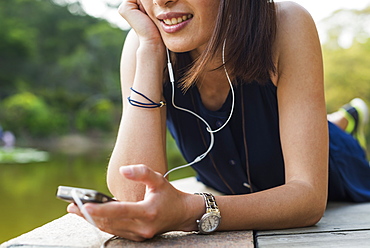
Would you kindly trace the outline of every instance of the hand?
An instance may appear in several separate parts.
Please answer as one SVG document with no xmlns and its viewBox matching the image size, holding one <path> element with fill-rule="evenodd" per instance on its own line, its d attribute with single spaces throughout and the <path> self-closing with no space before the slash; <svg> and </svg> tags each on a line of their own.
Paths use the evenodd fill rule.
<svg viewBox="0 0 370 248">
<path fill-rule="evenodd" d="M 127 178 L 135 181 L 144 183 L 146 186 L 146 193 L 143 201 L 135 202 L 112 202 L 101 204 L 96 204 L 88 203 L 84 205 L 85 209 L 91 216 L 99 229 L 106 232 L 128 239 L 135 241 L 141 241 L 151 238 L 155 235 L 169 231 L 176 230 L 191 231 L 196 229 L 196 217 L 190 207 L 196 205 L 192 200 L 200 199 L 199 197 L 176 190 L 160 173 L 155 172 L 146 166 L 142 165 L 124 166 L 120 168 L 120 173 Z M 68 205 L 68 212 L 83 216 L 78 208 L 75 204 Z M 203 206 L 202 198 L 199 203 Z"/>
<path fill-rule="evenodd" d="M 124 0 L 122 4 L 120 5 L 119 10 L 120 15 L 127 21 L 137 34 L 140 40 L 145 40 L 159 42 L 163 43 L 161 37 L 160 33 L 158 29 L 154 23 L 150 18 L 146 12 L 140 0 Z"/>
</svg>

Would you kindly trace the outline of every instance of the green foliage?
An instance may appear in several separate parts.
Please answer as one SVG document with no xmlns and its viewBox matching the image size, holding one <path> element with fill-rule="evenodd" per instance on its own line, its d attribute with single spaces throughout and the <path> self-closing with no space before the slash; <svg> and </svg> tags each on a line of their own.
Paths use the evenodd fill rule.
<svg viewBox="0 0 370 248">
<path fill-rule="evenodd" d="M 365 100 L 370 104 L 370 72 L 369 68 L 370 62 L 370 38 L 364 43 L 354 42 L 354 44 L 348 49 L 341 48 L 333 50 L 329 49 L 324 49 L 325 76 L 326 90 L 326 96 L 328 104 L 328 108 L 331 112 L 350 100 L 355 97 L 359 97 Z"/>
<path fill-rule="evenodd" d="M 327 39 L 325 43 L 325 47 L 331 49 L 346 48 L 350 47 L 353 41 L 364 43 L 368 39 L 370 34 L 369 25 L 370 5 L 362 10 L 348 9 L 342 9 L 335 12 L 329 17 L 323 21 L 322 25 L 325 29 Z"/>
<path fill-rule="evenodd" d="M 44 105 L 39 104 L 39 117 L 31 117 L 38 120 L 30 122 L 29 118 L 3 113 L 5 109 L 0 109 L 1 124 L 8 123 L 13 131 L 21 132 L 25 135 L 47 135 L 51 133 L 50 127 L 54 129 L 54 133 L 84 129 L 98 125 L 100 129 L 110 130 L 118 125 L 112 122 L 108 125 L 103 119 L 111 118 L 109 110 L 106 117 L 99 116 L 94 125 L 88 117 L 81 117 L 86 110 L 82 110 L 85 100 L 91 96 L 98 95 L 111 101 L 113 105 L 121 106 L 121 98 L 119 86 L 119 63 L 122 46 L 127 32 L 114 27 L 106 21 L 86 15 L 78 3 L 69 4 L 63 1 L 44 0 L 40 1 L 30 0 L 14 0 L 10 1 L 0 1 L 0 105 L 2 99 L 17 95 L 21 92 L 30 92 Z M 48 118 L 49 112 L 63 113 L 63 125 L 57 124 L 61 122 L 58 116 L 49 120 L 49 128 L 42 124 Z M 32 113 L 24 105 L 22 111 Z M 57 2 L 64 5 L 58 5 L 53 2 Z M 18 123 L 24 120 L 28 123 Z M 34 126 L 40 124 L 39 128 Z"/>
<path fill-rule="evenodd" d="M 340 10 L 335 12 L 322 23 L 326 28 L 327 39 L 323 45 L 323 50 L 325 70 L 325 74 L 326 96 L 329 112 L 334 111 L 348 101 L 355 97 L 360 97 L 370 104 L 370 70 L 368 69 L 370 62 L 370 31 L 368 27 L 368 21 L 370 17 L 370 6 L 362 10 Z"/>
<path fill-rule="evenodd" d="M 11 1 L 0 1 L 0 88 L 1 86 L 0 97 L 4 97 L 15 93 L 19 90 L 13 82 L 26 81 L 31 87 L 33 92 L 37 93 L 49 91 L 66 90 L 70 93 L 78 94 L 82 92 L 92 95 L 97 93 L 107 95 L 115 100 L 119 100 L 119 60 L 123 42 L 127 32 L 113 27 L 106 21 L 83 15 L 82 9 L 74 11 L 82 15 L 74 15 L 69 12 L 71 5 L 62 6 L 54 4 L 51 0 L 38 1 L 30 0 L 15 0 Z M 78 8 L 78 4 L 74 4 L 73 9 Z"/>
<path fill-rule="evenodd" d="M 368 22 L 370 15 L 370 6 L 362 10 L 342 10 L 335 12 L 332 16 L 325 20 L 327 27 L 328 40 L 323 45 L 323 50 L 325 70 L 325 80 L 326 96 L 328 112 L 336 111 L 340 107 L 355 97 L 359 97 L 366 101 L 370 107 L 370 72 L 369 68 L 370 62 L 370 32 Z M 369 144 L 370 142 L 370 127 L 367 125 L 366 135 Z M 368 146 L 368 153 L 370 156 L 370 146 Z"/>
<path fill-rule="evenodd" d="M 28 134 L 30 133 L 39 136 L 49 135 L 58 131 L 64 130 L 65 122 L 63 115 L 54 111 L 40 98 L 29 92 L 24 92 L 11 96 L 4 100 L 1 106 L 2 112 L 1 110 L 0 118 L 5 129 L 11 130 L 17 134 Z"/>
<path fill-rule="evenodd" d="M 112 123 L 114 119 L 114 106 L 112 102 L 108 99 L 99 99 L 94 102 L 85 106 L 78 111 L 76 121 L 76 125 L 79 131 L 86 131 L 96 129 L 103 131 L 108 131 L 112 130 Z"/>
</svg>

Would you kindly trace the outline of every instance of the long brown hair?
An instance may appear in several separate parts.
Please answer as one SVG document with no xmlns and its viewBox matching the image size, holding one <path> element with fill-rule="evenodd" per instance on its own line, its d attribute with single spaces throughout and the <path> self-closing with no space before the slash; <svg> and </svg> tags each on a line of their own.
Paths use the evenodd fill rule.
<svg viewBox="0 0 370 248">
<path fill-rule="evenodd" d="M 183 88 L 187 89 L 195 83 L 200 75 L 204 72 L 207 64 L 216 56 L 220 56 L 223 43 L 226 38 L 225 59 L 225 63 L 229 73 L 233 78 L 237 77 L 242 79 L 247 82 L 255 81 L 263 82 L 269 79 L 276 71 L 273 60 L 272 49 L 276 31 L 276 12 L 273 0 L 220 0 L 219 10 L 214 31 L 209 43 L 203 53 L 185 69 L 182 66 L 188 63 L 183 60 L 189 60 L 189 53 L 176 54 L 175 64 L 175 68 L 186 70 L 181 79 Z"/>
</svg>

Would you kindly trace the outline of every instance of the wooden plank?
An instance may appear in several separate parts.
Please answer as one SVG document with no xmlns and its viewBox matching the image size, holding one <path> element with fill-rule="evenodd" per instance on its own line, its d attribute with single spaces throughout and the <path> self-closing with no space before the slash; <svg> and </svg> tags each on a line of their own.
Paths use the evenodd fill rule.
<svg viewBox="0 0 370 248">
<path fill-rule="evenodd" d="M 323 218 L 318 224 L 312 227 L 281 230 L 261 231 L 257 231 L 255 239 L 256 247 L 261 248 L 267 248 L 298 247 L 302 248 L 309 247 L 330 247 L 357 247 L 363 247 L 370 248 L 370 203 L 355 204 L 353 203 L 330 203 L 328 206 Z"/>
<path fill-rule="evenodd" d="M 158 236 L 153 239 L 149 240 L 139 243 L 130 241 L 123 239 L 119 239 L 111 241 L 106 243 L 106 248 L 137 247 L 149 248 L 162 247 L 171 247 L 178 248 L 185 247 L 183 248 L 194 247 L 209 247 L 222 248 L 237 247 L 254 248 L 253 231 L 235 231 L 233 232 L 218 232 L 208 235 L 199 235 L 194 233 L 178 232 L 171 232 Z"/>
<path fill-rule="evenodd" d="M 50 247 L 59 248 L 66 247 L 99 247 L 105 240 L 109 239 L 112 235 L 100 231 L 80 217 L 72 214 L 66 214 L 66 215 L 20 236 L 1 244 L 0 248 L 21 247 Z"/>
<path fill-rule="evenodd" d="M 75 215 L 68 214 L 43 226 L 0 245 L 0 248 L 19 247 L 58 247 L 62 248 L 69 247 L 99 247 L 113 236 L 112 235 L 102 232 L 88 223 L 83 219 Z M 235 232 L 218 232 L 208 235 L 199 235 L 194 232 L 170 232 L 158 236 L 153 239 L 142 242 L 135 242 L 122 239 L 115 240 L 108 242 L 106 247 L 170 247 L 195 247 L 199 246 L 212 247 L 241 247 L 254 248 L 253 231 L 237 231 Z"/>
<path fill-rule="evenodd" d="M 295 235 L 279 235 L 263 236 L 258 238 L 256 242 L 256 248 L 287 248 L 285 247 L 294 248 L 346 248 L 350 247 L 363 248 L 370 248 L 370 231 L 352 231 L 350 232 L 343 232 L 321 233 L 311 233 Z"/>
<path fill-rule="evenodd" d="M 370 203 L 329 203 L 326 211 L 323 217 L 317 225 L 311 227 L 280 230 L 258 231 L 256 235 L 258 237 L 263 236 L 276 235 L 299 234 L 308 233 L 331 232 L 345 231 L 360 230 L 370 230 Z"/>
</svg>

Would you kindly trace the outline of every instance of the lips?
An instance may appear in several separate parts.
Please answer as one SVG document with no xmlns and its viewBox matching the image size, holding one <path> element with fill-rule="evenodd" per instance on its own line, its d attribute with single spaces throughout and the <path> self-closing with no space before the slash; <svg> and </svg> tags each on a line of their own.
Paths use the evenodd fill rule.
<svg viewBox="0 0 370 248">
<path fill-rule="evenodd" d="M 173 33 L 178 31 L 185 27 L 191 20 L 193 18 L 193 14 L 192 14 L 188 12 L 166 12 L 168 13 L 163 13 L 158 15 L 157 18 L 160 22 L 165 32 Z"/>
</svg>

